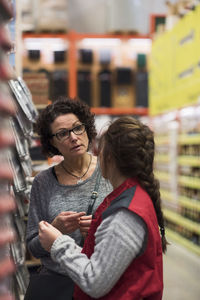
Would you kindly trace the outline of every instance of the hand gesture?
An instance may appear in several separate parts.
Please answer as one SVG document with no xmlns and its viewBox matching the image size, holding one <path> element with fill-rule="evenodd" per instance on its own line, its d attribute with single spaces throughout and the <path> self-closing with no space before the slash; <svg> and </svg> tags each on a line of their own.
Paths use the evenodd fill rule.
<svg viewBox="0 0 200 300">
<path fill-rule="evenodd" d="M 46 251 L 50 252 L 51 247 L 53 243 L 57 238 L 59 236 L 63 234 L 49 223 L 45 221 L 41 221 L 39 224 L 39 239 L 42 246 Z"/>
<path fill-rule="evenodd" d="M 86 235 L 87 236 L 92 220 L 92 215 L 88 215 L 90 216 L 84 216 L 80 217 L 79 225 L 80 231 L 85 239 Z"/>
<path fill-rule="evenodd" d="M 64 211 L 66 212 L 62 212 L 53 220 L 54 221 L 50 224 L 57 228 L 60 232 L 64 234 L 68 234 L 73 232 L 77 229 L 79 228 L 79 221 L 81 217 L 85 215 L 85 212 L 79 212 L 79 213 L 71 211 Z"/>
</svg>

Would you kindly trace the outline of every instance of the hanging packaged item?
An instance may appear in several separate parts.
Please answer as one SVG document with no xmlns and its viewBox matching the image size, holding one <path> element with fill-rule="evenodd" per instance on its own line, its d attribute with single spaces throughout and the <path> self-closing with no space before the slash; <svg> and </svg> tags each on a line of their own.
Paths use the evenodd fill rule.
<svg viewBox="0 0 200 300">
<path fill-rule="evenodd" d="M 17 271 L 13 277 L 13 288 L 16 300 L 20 300 L 21 299 L 21 295 L 24 295 L 26 291 L 28 285 L 29 279 L 29 273 L 27 267 L 24 265 L 22 265 L 18 267 Z"/>
<path fill-rule="evenodd" d="M 20 127 L 20 129 L 23 133 L 25 138 L 30 141 L 33 134 L 33 126 L 31 122 L 29 121 L 21 108 L 18 103 L 13 100 L 14 106 L 15 104 L 16 112 L 16 113 L 14 117 L 17 121 Z"/>
<path fill-rule="evenodd" d="M 13 133 L 15 140 L 16 149 L 24 172 L 26 176 L 31 176 L 32 174 L 32 163 L 29 151 L 29 147 L 28 142 L 25 138 L 24 140 L 23 132 L 20 129 L 19 125 L 16 119 L 15 118 L 11 118 L 10 121 L 13 132 Z"/>
<path fill-rule="evenodd" d="M 11 80 L 10 79 L 9 84 L 14 95 L 19 105 L 29 121 L 34 123 L 38 114 L 36 109 L 32 101 L 32 97 L 30 92 L 26 84 L 22 78 L 18 77 L 18 79 L 16 80 Z"/>
<path fill-rule="evenodd" d="M 48 104 L 49 96 L 49 90 L 50 86 L 49 73 L 47 70 L 43 69 L 39 71 L 30 71 L 24 72 L 23 77 L 26 84 L 28 88 L 31 92 L 32 98 L 34 105 L 46 105 Z"/>
<path fill-rule="evenodd" d="M 37 7 L 37 9 L 35 15 L 35 27 L 36 31 L 66 31 L 68 28 L 68 5 L 67 0 L 35 0 L 35 7 Z"/>
<path fill-rule="evenodd" d="M 8 154 L 8 160 L 13 173 L 14 185 L 14 189 L 18 192 L 20 192 L 26 190 L 27 187 L 26 184 L 24 173 L 21 165 L 16 152 L 16 149 L 9 149 Z"/>
<path fill-rule="evenodd" d="M 13 215 L 12 213 L 13 222 L 13 226 L 15 231 L 17 235 L 17 241 L 23 244 L 24 242 L 25 244 L 25 231 L 26 229 L 24 221 L 19 214 L 19 211 L 17 210 L 16 210 Z M 24 252 L 25 254 L 25 251 Z"/>
</svg>

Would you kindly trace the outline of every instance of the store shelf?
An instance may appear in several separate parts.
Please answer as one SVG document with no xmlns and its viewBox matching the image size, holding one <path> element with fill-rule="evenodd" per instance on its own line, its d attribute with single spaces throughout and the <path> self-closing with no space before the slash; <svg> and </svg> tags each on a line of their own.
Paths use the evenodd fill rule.
<svg viewBox="0 0 200 300">
<path fill-rule="evenodd" d="M 189 176 L 180 176 L 179 175 L 178 180 L 179 185 L 186 187 L 197 189 L 199 190 L 200 188 L 200 178 Z"/>
<path fill-rule="evenodd" d="M 151 37 L 149 35 L 137 34 L 116 34 L 112 33 L 108 34 L 100 34 L 84 33 L 80 33 L 73 31 L 71 31 L 67 33 L 56 33 L 52 32 L 42 33 L 37 33 L 31 32 L 33 33 L 24 32 L 22 36 L 24 39 L 27 38 L 59 38 L 72 39 L 79 40 L 87 38 L 104 39 L 108 38 L 108 39 L 112 38 L 129 39 L 146 39 Z"/>
<path fill-rule="evenodd" d="M 183 217 L 177 213 L 170 210 L 164 208 L 163 210 L 164 214 L 164 217 L 168 220 L 187 229 L 190 231 L 194 232 L 198 234 L 200 234 L 200 224 L 194 222 L 188 219 Z"/>
<path fill-rule="evenodd" d="M 186 208 L 195 210 L 200 211 L 200 201 L 193 199 L 188 198 L 183 196 L 179 196 L 181 197 L 178 197 L 178 201 L 181 206 Z"/>
<path fill-rule="evenodd" d="M 196 245 L 187 239 L 183 237 L 179 234 L 167 228 L 166 229 L 166 234 L 167 238 L 169 238 L 181 245 L 188 249 L 190 251 L 200 256 L 200 247 Z M 170 245 L 169 246 L 170 248 Z"/>
<path fill-rule="evenodd" d="M 200 134 L 193 133 L 195 134 L 181 134 L 178 139 L 178 144 L 181 145 L 199 145 L 200 143 Z"/>
<path fill-rule="evenodd" d="M 148 115 L 148 108 L 132 107 L 128 108 L 115 108 L 97 107 L 91 107 L 91 112 L 92 112 L 97 115 L 137 115 L 144 116 Z M 43 109 L 48 105 L 42 104 L 40 105 L 36 105 L 36 108 L 39 109 Z"/>
<path fill-rule="evenodd" d="M 178 159 L 178 164 L 184 166 L 199 167 L 200 167 L 200 157 L 196 156 L 182 155 L 183 156 L 179 156 Z"/>
<path fill-rule="evenodd" d="M 23 33 L 22 37 L 25 41 L 25 39 L 46 39 L 57 38 L 62 39 L 67 42 L 68 46 L 67 47 L 67 63 L 64 65 L 67 66 L 68 72 L 68 94 L 70 98 L 76 98 L 78 94 L 77 77 L 78 76 L 77 71 L 80 66 L 79 63 L 77 52 L 79 48 L 79 42 L 86 41 L 92 41 L 96 42 L 96 40 L 104 40 L 104 39 L 108 40 L 110 39 L 115 40 L 119 40 L 127 42 L 134 40 L 150 39 L 150 35 L 122 33 L 117 34 L 113 33 L 107 34 L 99 34 L 83 33 L 79 33 L 75 31 L 70 31 L 66 33 L 57 33 L 53 32 L 45 33 L 39 33 L 35 32 L 29 33 Z M 131 112 L 131 114 L 144 115 L 148 115 L 144 108 L 138 108 L 138 112 Z M 92 99 L 95 99 L 91 106 L 98 106 L 99 104 L 98 97 L 96 97 L 96 90 L 94 89 L 94 95 Z M 118 112 L 104 112 L 102 113 L 95 109 L 96 114 L 111 114 L 115 115 L 119 114 Z M 120 113 L 121 114 L 129 114 L 125 108 L 125 112 Z M 126 106 L 132 106 L 132 104 L 129 100 L 129 104 Z M 37 108 L 41 109 L 44 107 L 39 107 Z M 118 106 L 117 104 L 112 106 Z M 127 105 L 123 105 L 124 107 Z M 129 110 L 129 108 L 126 109 Z"/>
<path fill-rule="evenodd" d="M 162 154 L 164 155 L 159 154 L 155 156 L 155 162 L 164 163 L 169 163 L 170 161 L 169 155 Z"/>
</svg>

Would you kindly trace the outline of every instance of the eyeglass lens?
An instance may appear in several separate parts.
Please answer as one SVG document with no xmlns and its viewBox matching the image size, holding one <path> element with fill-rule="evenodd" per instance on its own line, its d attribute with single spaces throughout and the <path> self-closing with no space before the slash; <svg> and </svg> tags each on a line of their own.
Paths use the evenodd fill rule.
<svg viewBox="0 0 200 300">
<path fill-rule="evenodd" d="M 65 139 L 69 137 L 71 132 L 72 132 L 77 135 L 81 135 L 85 130 L 85 125 L 83 124 L 81 124 L 69 130 L 65 129 L 64 129 L 59 132 L 55 134 L 58 139 L 61 140 Z"/>
</svg>

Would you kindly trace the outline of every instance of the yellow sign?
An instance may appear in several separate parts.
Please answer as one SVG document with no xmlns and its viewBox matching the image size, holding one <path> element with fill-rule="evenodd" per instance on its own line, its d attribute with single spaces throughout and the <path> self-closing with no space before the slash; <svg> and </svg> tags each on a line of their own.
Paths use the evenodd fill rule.
<svg viewBox="0 0 200 300">
<path fill-rule="evenodd" d="M 149 87 L 149 109 L 151 115 L 156 115 L 168 111 L 180 108 L 187 105 L 195 104 L 200 98 L 200 4 L 196 10 L 189 13 L 177 23 L 173 30 L 167 32 L 153 42 L 152 51 L 150 58 Z"/>
</svg>

